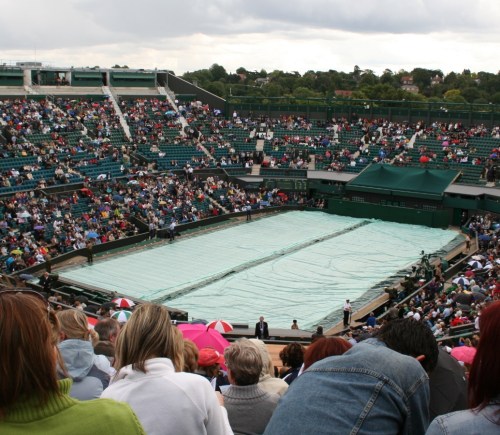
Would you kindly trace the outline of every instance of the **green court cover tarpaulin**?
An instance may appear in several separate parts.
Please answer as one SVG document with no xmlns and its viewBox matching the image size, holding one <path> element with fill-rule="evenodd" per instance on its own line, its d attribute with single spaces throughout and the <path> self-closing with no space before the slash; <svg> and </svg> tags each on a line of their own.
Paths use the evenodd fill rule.
<svg viewBox="0 0 500 435">
<path fill-rule="evenodd" d="M 390 165 L 382 165 L 376 164 L 367 168 L 358 176 L 346 185 L 346 190 L 349 191 L 367 192 L 388 195 L 406 196 L 409 197 L 433 199 L 437 200 L 441 199 L 445 190 L 449 185 L 458 175 L 458 171 L 454 170 L 418 168 L 412 167 L 397 167 Z"/>
</svg>

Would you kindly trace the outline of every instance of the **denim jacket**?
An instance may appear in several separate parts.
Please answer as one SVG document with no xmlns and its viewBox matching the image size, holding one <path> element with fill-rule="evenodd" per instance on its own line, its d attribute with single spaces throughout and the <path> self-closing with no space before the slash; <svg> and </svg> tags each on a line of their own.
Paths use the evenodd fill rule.
<svg viewBox="0 0 500 435">
<path fill-rule="evenodd" d="M 500 418 L 495 413 L 500 411 L 500 398 L 478 412 L 472 410 L 458 411 L 440 416 L 434 419 L 428 429 L 425 435 L 443 435 L 447 434 L 460 435 L 481 435 L 496 434 L 500 433 L 500 424 L 494 424 Z"/>
<path fill-rule="evenodd" d="M 384 343 L 376 339 L 368 339 L 356 345 L 343 355 L 326 358 L 314 364 L 295 380 L 281 400 L 265 431 L 265 435 L 324 434 L 367 434 L 374 435 L 408 434 L 423 435 L 429 423 L 429 392 L 428 377 L 419 362 L 414 358 L 400 354 L 386 347 Z"/>
</svg>

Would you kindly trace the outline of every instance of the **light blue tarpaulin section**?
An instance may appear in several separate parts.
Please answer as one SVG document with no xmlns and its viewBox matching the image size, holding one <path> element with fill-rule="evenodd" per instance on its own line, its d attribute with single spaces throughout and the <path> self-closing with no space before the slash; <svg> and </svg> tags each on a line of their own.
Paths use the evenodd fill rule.
<svg viewBox="0 0 500 435">
<path fill-rule="evenodd" d="M 357 305 L 364 304 L 380 294 L 380 289 L 369 289 L 419 260 L 421 250 L 431 253 L 439 250 L 456 238 L 457 232 L 417 226 L 337 216 L 319 212 L 303 212 L 297 211 L 271 216 L 190 238 L 179 238 L 173 243 L 118 257 L 61 273 L 62 277 L 129 295 L 166 304 L 189 312 L 190 317 L 209 319 L 223 318 L 229 321 L 254 323 L 260 315 L 264 315 L 272 327 L 289 328 L 292 319 L 297 319 L 301 328 L 309 329 L 319 322 L 328 325 L 332 320 L 331 314 L 342 307 L 344 301 L 347 297 Z"/>
</svg>

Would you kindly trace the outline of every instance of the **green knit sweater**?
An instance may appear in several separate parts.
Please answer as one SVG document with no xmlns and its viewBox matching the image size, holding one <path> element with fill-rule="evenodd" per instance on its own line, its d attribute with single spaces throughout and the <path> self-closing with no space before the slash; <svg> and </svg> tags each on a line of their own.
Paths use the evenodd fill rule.
<svg viewBox="0 0 500 435">
<path fill-rule="evenodd" d="M 17 404 L 9 410 L 6 418 L 0 421 L 0 433 L 12 435 L 22 434 L 53 435 L 84 435 L 102 433 L 108 435 L 118 434 L 123 435 L 146 434 L 132 410 L 127 404 L 116 402 L 110 399 L 100 399 L 85 401 L 79 401 L 68 396 L 72 382 L 69 378 L 59 381 L 60 395 L 52 394 L 47 402 L 41 407 L 35 399 L 31 398 L 24 402 Z"/>
</svg>

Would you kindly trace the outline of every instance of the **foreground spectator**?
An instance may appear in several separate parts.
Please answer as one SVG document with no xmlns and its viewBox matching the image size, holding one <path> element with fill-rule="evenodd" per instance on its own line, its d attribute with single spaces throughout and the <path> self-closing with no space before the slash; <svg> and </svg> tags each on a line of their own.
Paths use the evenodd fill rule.
<svg viewBox="0 0 500 435">
<path fill-rule="evenodd" d="M 57 313 L 58 318 L 61 325 L 61 331 L 59 349 L 67 372 L 73 381 L 70 394 L 71 396 L 80 400 L 87 400 L 100 397 L 103 390 L 108 386 L 110 377 L 116 372 L 111 366 L 109 360 L 103 355 L 96 355 L 93 348 L 99 341 L 99 336 L 95 331 L 89 328 L 86 315 L 81 311 L 74 309 L 68 309 Z"/>
<path fill-rule="evenodd" d="M 304 363 L 302 369 L 303 371 L 307 369 L 316 362 L 331 356 L 342 355 L 352 347 L 351 343 L 344 339 L 339 337 L 324 337 L 317 340 L 307 348 L 304 354 Z"/>
<path fill-rule="evenodd" d="M 2 357 L 0 364 L 1 381 L 0 398 L 0 433 L 13 435 L 31 433 L 49 433 L 53 435 L 85 435 L 97 431 L 108 434 L 144 434 L 142 427 L 128 405 L 110 400 L 95 400 L 80 402 L 69 396 L 72 381 L 69 379 L 57 380 L 56 367 L 57 338 L 59 334 L 59 323 L 57 318 L 40 295 L 34 292 L 2 291 L 0 295 L 0 354 L 9 358 Z"/>
<path fill-rule="evenodd" d="M 224 400 L 228 413 L 230 424 L 235 434 L 262 434 L 279 400 L 280 395 L 268 393 L 259 388 L 258 384 L 262 366 L 262 360 L 260 352 L 254 344 L 247 339 L 241 339 L 231 344 L 225 351 L 224 354 L 228 371 L 228 375 L 231 385 L 224 393 Z"/>
<path fill-rule="evenodd" d="M 303 363 L 304 354 L 305 350 L 304 346 L 299 343 L 290 343 L 281 350 L 279 356 L 284 366 L 289 368 L 282 373 L 280 377 L 289 385 L 296 379 L 299 373 Z"/>
<path fill-rule="evenodd" d="M 198 375 L 180 372 L 183 368 L 182 338 L 175 333 L 167 308 L 163 306 L 146 303 L 137 308 L 119 335 L 116 346 L 116 357 L 115 366 L 118 371 L 111 384 L 103 393 L 101 397 L 110 398 L 129 403 L 149 435 L 160 434 L 197 434 L 222 435 L 231 433 L 225 409 L 219 405 L 216 394 L 208 382 Z"/>
<path fill-rule="evenodd" d="M 428 428 L 426 435 L 457 434 L 492 434 L 500 432 L 500 349 L 498 345 L 500 330 L 500 301 L 497 301 L 482 311 L 480 320 L 481 334 L 477 351 L 472 366 L 469 378 L 469 400 L 470 410 L 456 412 L 437 417 Z"/>
<path fill-rule="evenodd" d="M 314 426 L 314 434 L 348 433 L 367 434 L 423 434 L 429 423 L 429 389 L 427 372 L 431 372 L 437 362 L 438 354 L 437 344 L 430 330 L 424 325 L 411 319 L 392 321 L 383 326 L 378 337 L 365 340 L 354 346 L 343 355 L 326 358 L 314 364 L 295 380 L 281 401 L 266 429 L 266 434 L 285 434 L 289 435 L 309 433 Z"/>
<path fill-rule="evenodd" d="M 263 364 L 258 385 L 261 389 L 269 393 L 274 393 L 282 396 L 288 390 L 288 384 L 282 379 L 274 377 L 274 368 L 271 356 L 264 341 L 253 338 L 249 340 L 259 349 Z"/>
<path fill-rule="evenodd" d="M 98 343 L 94 346 L 94 352 L 98 355 L 105 355 L 112 364 L 114 360 L 115 350 L 115 344 L 119 334 L 120 330 L 120 323 L 116 319 L 110 318 L 104 318 L 99 320 L 93 329 L 99 334 L 99 339 Z"/>
</svg>

